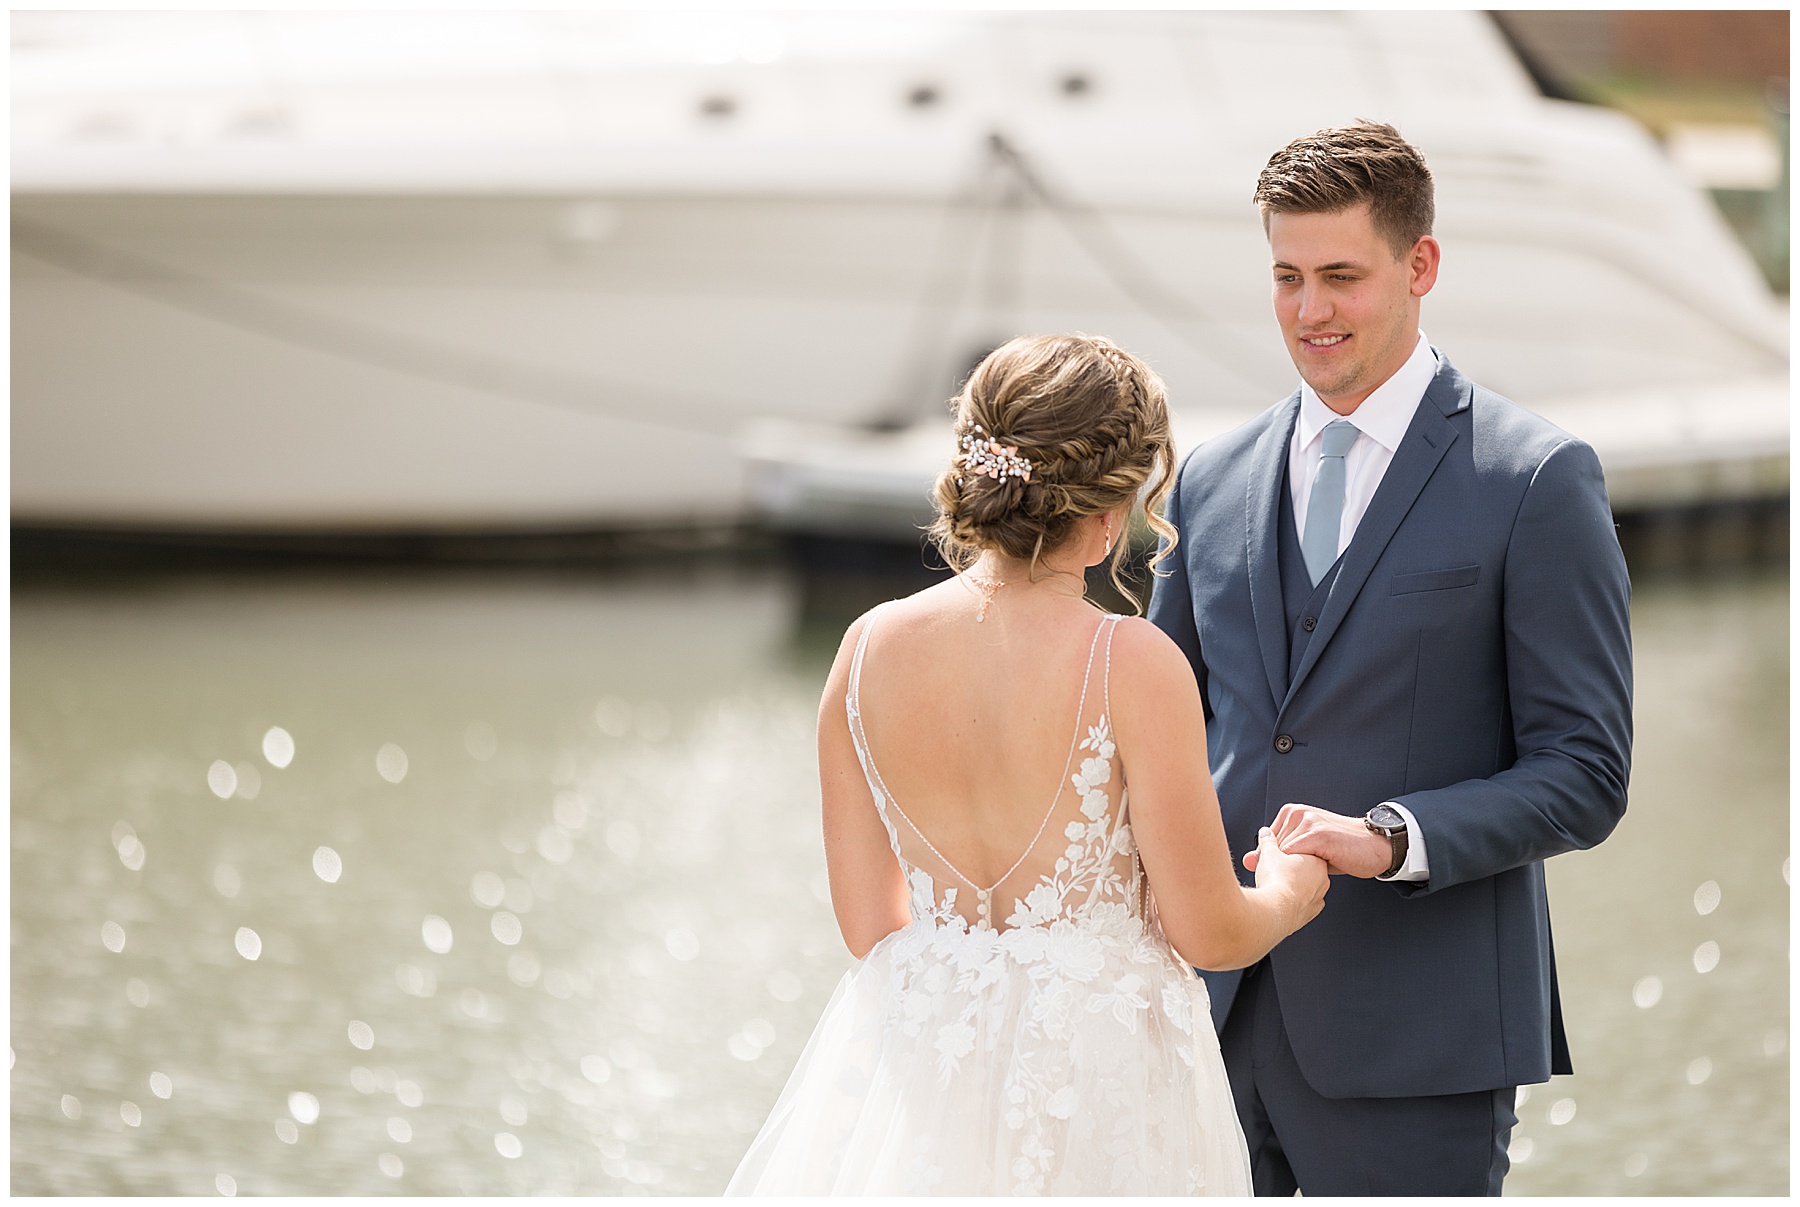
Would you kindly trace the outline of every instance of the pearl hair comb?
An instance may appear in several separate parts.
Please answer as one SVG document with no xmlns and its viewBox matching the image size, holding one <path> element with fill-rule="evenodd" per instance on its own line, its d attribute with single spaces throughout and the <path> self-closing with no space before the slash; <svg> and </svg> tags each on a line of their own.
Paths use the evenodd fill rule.
<svg viewBox="0 0 1800 1207">
<path fill-rule="evenodd" d="M 960 439 L 965 469 L 974 474 L 987 476 L 999 482 L 1010 476 L 1028 483 L 1031 481 L 1032 461 L 1019 455 L 1017 446 L 1004 445 L 997 439 L 989 436 L 980 424 L 976 424 Z"/>
</svg>

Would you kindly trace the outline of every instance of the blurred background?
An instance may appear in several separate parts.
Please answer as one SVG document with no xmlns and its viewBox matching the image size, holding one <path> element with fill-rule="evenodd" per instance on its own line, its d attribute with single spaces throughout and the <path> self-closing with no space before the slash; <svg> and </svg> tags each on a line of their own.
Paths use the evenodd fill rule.
<svg viewBox="0 0 1800 1207">
<path fill-rule="evenodd" d="M 14 13 L 12 20 L 12 1189 L 19 1193 L 718 1193 L 760 1123 L 848 960 L 827 906 L 811 743 L 816 700 L 843 626 L 864 608 L 945 573 L 919 539 L 928 483 L 952 451 L 945 400 L 979 356 L 1016 333 L 1077 329 L 1114 337 L 1164 374 L 1184 451 L 1287 395 L 1295 380 L 1267 307 L 1265 248 L 1250 192 L 1267 155 L 1297 135 L 1362 116 L 1396 123 L 1433 165 L 1446 264 L 1423 326 L 1459 368 L 1595 445 L 1633 574 L 1639 736 L 1630 813 L 1606 845 L 1550 863 L 1552 909 L 1576 1075 L 1522 1091 L 1508 1194 L 1785 1194 L 1788 1184 L 1788 16 L 1785 11 L 1437 13 Z"/>
</svg>

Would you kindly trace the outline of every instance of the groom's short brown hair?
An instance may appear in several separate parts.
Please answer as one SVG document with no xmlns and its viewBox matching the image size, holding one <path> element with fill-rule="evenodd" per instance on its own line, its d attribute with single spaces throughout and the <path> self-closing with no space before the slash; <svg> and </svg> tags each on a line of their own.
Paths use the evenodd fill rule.
<svg viewBox="0 0 1800 1207">
<path fill-rule="evenodd" d="M 1368 202 L 1374 227 L 1389 242 L 1397 257 L 1404 257 L 1420 238 L 1431 234 L 1435 215 L 1433 179 L 1422 155 L 1389 124 L 1360 121 L 1354 125 L 1324 129 L 1294 141 L 1272 156 L 1260 175 L 1254 198 L 1260 209 L 1266 234 L 1271 213 L 1334 213 Z"/>
</svg>

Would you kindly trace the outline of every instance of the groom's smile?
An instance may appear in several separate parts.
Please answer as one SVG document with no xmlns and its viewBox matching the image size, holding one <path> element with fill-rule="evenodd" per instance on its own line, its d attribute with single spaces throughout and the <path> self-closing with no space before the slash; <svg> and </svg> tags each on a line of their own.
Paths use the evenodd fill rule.
<svg viewBox="0 0 1800 1207">
<path fill-rule="evenodd" d="M 1307 334 L 1299 336 L 1302 348 L 1319 358 L 1315 363 L 1324 364 L 1326 356 L 1340 354 L 1348 350 L 1344 347 L 1352 337 L 1347 333 L 1337 332 L 1326 334 Z"/>
</svg>

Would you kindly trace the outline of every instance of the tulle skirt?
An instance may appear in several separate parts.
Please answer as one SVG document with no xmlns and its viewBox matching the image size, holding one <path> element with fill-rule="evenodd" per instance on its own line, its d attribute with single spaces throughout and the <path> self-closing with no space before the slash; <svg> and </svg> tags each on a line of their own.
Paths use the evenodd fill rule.
<svg viewBox="0 0 1800 1207">
<path fill-rule="evenodd" d="M 1210 1020 L 1205 985 L 1162 940 L 1122 911 L 999 932 L 922 920 L 886 938 L 840 983 L 780 1097 L 728 1186 L 726 1194 L 1175 1194 L 1250 1195 L 1250 1164 Z"/>
</svg>

